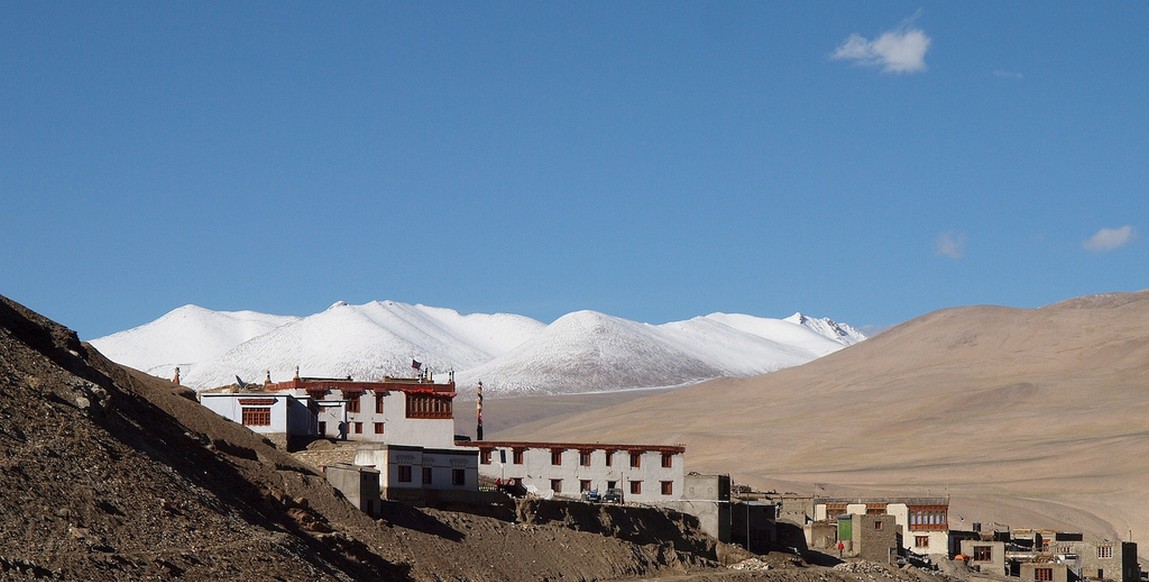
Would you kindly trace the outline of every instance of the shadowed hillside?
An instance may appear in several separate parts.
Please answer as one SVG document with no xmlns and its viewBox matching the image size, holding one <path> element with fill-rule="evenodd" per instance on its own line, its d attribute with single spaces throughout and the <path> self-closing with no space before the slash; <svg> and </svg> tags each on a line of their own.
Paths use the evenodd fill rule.
<svg viewBox="0 0 1149 582">
<path fill-rule="evenodd" d="M 686 444 L 689 470 L 729 472 L 736 481 L 806 492 L 892 491 L 951 493 L 954 527 L 968 527 L 972 521 L 1015 520 L 1014 525 L 1055 526 L 1113 538 L 1149 540 L 1149 315 L 1149 292 L 1085 297 L 1033 310 L 982 306 L 939 311 L 913 320 L 867 341 L 805 365 L 754 378 L 717 381 L 614 404 L 602 409 L 508 427 L 488 438 L 624 441 Z"/>
<path fill-rule="evenodd" d="M 223 419 L 196 403 L 188 390 L 109 362 L 72 332 L 0 296 L 0 579 L 130 580 L 149 579 L 228 580 L 465 580 L 612 579 L 714 567 L 714 542 L 690 528 L 681 514 L 633 515 L 636 522 L 656 524 L 627 539 L 540 518 L 526 525 L 493 518 L 385 504 L 380 521 L 359 512 L 330 487 L 319 471 L 292 458 L 242 426 Z"/>
</svg>

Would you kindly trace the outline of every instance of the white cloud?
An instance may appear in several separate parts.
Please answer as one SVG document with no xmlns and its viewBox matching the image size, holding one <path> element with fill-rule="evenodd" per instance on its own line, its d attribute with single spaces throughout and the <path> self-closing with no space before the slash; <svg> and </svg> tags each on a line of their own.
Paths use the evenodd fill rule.
<svg viewBox="0 0 1149 582">
<path fill-rule="evenodd" d="M 1083 243 L 1085 249 L 1096 252 L 1101 252 L 1113 250 L 1125 246 L 1131 242 L 1136 238 L 1136 233 L 1132 226 L 1126 225 L 1118 228 L 1102 228 L 1089 239 Z"/>
<path fill-rule="evenodd" d="M 938 254 L 954 259 L 960 259 L 964 257 L 966 240 L 966 235 L 963 233 L 946 232 L 938 236 L 936 243 L 936 250 Z"/>
<path fill-rule="evenodd" d="M 994 77 L 1011 79 L 1020 80 L 1024 79 L 1024 75 L 1022 73 L 1018 72 L 1002 70 L 994 70 L 992 73 Z"/>
<path fill-rule="evenodd" d="M 925 71 L 927 67 L 924 61 L 925 55 L 931 43 L 931 39 L 921 30 L 910 26 L 917 15 L 902 23 L 897 29 L 884 32 L 874 40 L 870 40 L 858 34 L 852 34 L 832 53 L 831 58 L 835 60 L 848 60 L 860 65 L 881 67 L 883 72 L 892 73 L 912 73 Z"/>
</svg>

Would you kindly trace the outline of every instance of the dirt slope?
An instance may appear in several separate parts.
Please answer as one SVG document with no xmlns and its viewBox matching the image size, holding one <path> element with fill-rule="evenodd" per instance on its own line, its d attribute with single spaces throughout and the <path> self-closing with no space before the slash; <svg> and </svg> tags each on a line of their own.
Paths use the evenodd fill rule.
<svg viewBox="0 0 1149 582">
<path fill-rule="evenodd" d="M 525 525 L 506 520 L 388 505 L 383 519 L 377 522 L 346 503 L 314 469 L 297 461 L 254 434 L 207 411 L 170 383 L 112 364 L 76 338 L 75 334 L 0 296 L 0 578 L 116 579 L 463 580 L 607 579 L 715 569 L 713 542 L 693 532 L 681 517 L 651 517 L 635 534 L 610 537 L 560 519 L 537 519 Z"/>
<path fill-rule="evenodd" d="M 731 473 L 735 481 L 807 492 L 855 492 L 900 491 L 951 495 L 955 525 L 994 521 L 1075 529 L 1110 538 L 1149 540 L 1149 315 L 1149 291 L 1088 297 L 1030 310 L 982 306 L 946 310 L 929 314 L 810 364 L 751 379 L 718 381 L 606 406 L 589 413 L 566 414 L 489 433 L 487 438 L 576 440 L 627 441 L 686 444 L 688 469 Z"/>
</svg>

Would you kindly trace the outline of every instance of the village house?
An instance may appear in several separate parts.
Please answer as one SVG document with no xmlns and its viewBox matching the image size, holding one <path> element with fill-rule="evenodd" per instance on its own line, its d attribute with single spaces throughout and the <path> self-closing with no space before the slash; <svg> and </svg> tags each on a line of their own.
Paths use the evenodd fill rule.
<svg viewBox="0 0 1149 582">
<path fill-rule="evenodd" d="M 326 437 L 369 442 L 385 442 L 434 447 L 454 447 L 453 400 L 456 394 L 453 378 L 448 383 L 435 383 L 429 377 L 401 378 L 385 377 L 379 381 L 355 381 L 350 378 L 316 378 L 300 377 L 297 369 L 295 377 L 288 381 L 275 383 L 268 377 L 262 385 L 244 385 L 236 389 L 205 391 L 199 394 L 200 401 L 206 407 L 259 433 L 282 433 L 292 437 Z"/>
<path fill-rule="evenodd" d="M 475 450 L 460 447 L 446 448 L 432 448 L 408 445 L 380 443 L 363 443 L 357 447 L 354 463 L 359 466 L 371 467 L 378 471 L 378 489 L 383 499 L 420 504 L 435 502 L 465 502 L 474 498 L 479 489 L 478 455 Z"/>
<path fill-rule="evenodd" d="M 893 515 L 901 533 L 902 547 L 907 551 L 920 555 L 949 555 L 948 497 L 911 497 L 907 498 L 883 498 L 847 500 L 839 499 L 814 499 L 814 521 L 834 521 L 841 515 Z"/>
<path fill-rule="evenodd" d="M 838 516 L 838 545 L 840 557 L 857 558 L 887 564 L 894 564 L 901 552 L 899 542 L 899 528 L 894 515 L 884 514 L 846 514 Z"/>
<path fill-rule="evenodd" d="M 477 449 L 479 456 L 479 474 L 492 479 L 518 482 L 528 489 L 546 497 L 579 498 L 594 491 L 604 496 L 611 490 L 618 491 L 626 502 L 653 503 L 680 499 L 684 485 L 684 446 L 555 442 L 481 441 L 459 441 L 457 445 Z"/>
<path fill-rule="evenodd" d="M 966 539 L 960 541 L 960 556 L 972 570 L 983 573 L 998 575 L 1007 575 L 1006 546 L 1005 542 L 990 540 L 978 540 Z"/>
</svg>

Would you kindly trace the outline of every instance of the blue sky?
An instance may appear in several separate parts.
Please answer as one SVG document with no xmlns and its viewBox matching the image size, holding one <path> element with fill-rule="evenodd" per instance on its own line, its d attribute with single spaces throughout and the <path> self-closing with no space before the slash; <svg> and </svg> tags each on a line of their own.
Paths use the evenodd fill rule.
<svg viewBox="0 0 1149 582">
<path fill-rule="evenodd" d="M 943 307 L 987 303 L 1031 308 L 1079 295 L 1149 288 L 1149 3 L 580 2 L 576 3 L 20 2 L 0 2 L 0 292 L 94 338 L 145 323 L 182 304 L 307 316 L 340 299 L 354 304 L 382 298 L 480 312 L 515 312 L 547 321 L 581 308 L 657 324 L 718 311 L 782 318 L 797 310 L 862 326 L 888 326 Z"/>
</svg>

